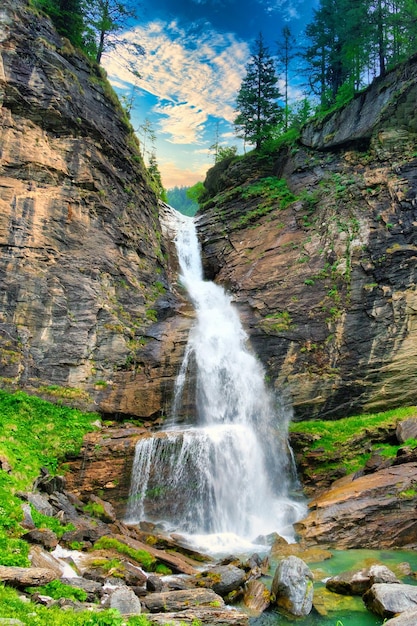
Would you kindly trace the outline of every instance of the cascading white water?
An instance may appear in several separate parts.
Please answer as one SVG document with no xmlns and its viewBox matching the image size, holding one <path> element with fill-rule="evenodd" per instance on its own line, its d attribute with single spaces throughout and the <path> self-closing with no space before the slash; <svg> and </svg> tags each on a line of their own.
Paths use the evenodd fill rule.
<svg viewBox="0 0 417 626">
<path fill-rule="evenodd" d="M 284 415 L 278 416 L 272 396 L 265 387 L 263 368 L 247 347 L 247 337 L 230 297 L 220 286 L 204 280 L 194 219 L 177 214 L 176 243 L 181 272 L 180 278 L 196 310 L 196 321 L 191 331 L 182 367 L 178 376 L 170 431 L 156 434 L 137 443 L 127 517 L 131 522 L 143 519 L 163 520 L 177 530 L 196 535 L 202 534 L 236 536 L 254 540 L 257 536 L 275 531 L 289 539 L 292 535 L 292 524 L 304 514 L 304 505 L 288 497 L 292 475 L 292 462 L 287 443 L 287 420 Z M 180 406 L 184 388 L 191 365 L 195 368 L 197 421 L 191 426 L 176 424 L 175 417 Z"/>
</svg>

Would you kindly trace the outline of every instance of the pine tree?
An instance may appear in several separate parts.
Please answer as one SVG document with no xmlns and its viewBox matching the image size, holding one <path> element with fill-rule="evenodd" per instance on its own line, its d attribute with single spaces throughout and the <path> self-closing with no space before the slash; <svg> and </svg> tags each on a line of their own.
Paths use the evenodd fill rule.
<svg viewBox="0 0 417 626">
<path fill-rule="evenodd" d="M 284 127 L 286 131 L 288 129 L 289 111 L 289 100 L 288 96 L 289 74 L 290 63 L 295 57 L 294 49 L 295 45 L 295 39 L 287 25 L 282 30 L 282 36 L 281 40 L 277 42 L 278 48 L 278 61 L 283 69 L 285 89 L 284 94 L 284 101 L 285 105 L 284 112 Z"/>
<path fill-rule="evenodd" d="M 236 101 L 238 114 L 234 122 L 237 136 L 242 138 L 247 142 L 254 144 L 258 150 L 265 141 L 270 138 L 274 128 L 282 118 L 282 108 L 278 105 L 277 100 L 281 95 L 276 85 L 278 80 L 275 72 L 273 60 L 263 40 L 261 32 L 255 43 L 255 49 L 246 68 L 246 75 L 241 85 Z"/>
</svg>

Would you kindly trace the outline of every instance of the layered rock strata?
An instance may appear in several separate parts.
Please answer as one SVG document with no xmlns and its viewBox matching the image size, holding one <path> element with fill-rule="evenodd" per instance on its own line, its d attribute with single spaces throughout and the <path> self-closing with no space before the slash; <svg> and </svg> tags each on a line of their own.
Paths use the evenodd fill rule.
<svg viewBox="0 0 417 626">
<path fill-rule="evenodd" d="M 0 13 L 0 280 L 0 383 L 7 387 L 24 387 L 46 397 L 106 413 L 150 418 L 161 414 L 169 402 L 189 320 L 176 314 L 179 302 L 170 289 L 167 255 L 159 220 L 159 207 L 142 160 L 139 143 L 102 70 L 58 35 L 47 18 L 37 15 L 23 0 L 4 0 Z"/>
<path fill-rule="evenodd" d="M 296 418 L 335 417 L 414 404 L 417 367 L 416 282 L 417 260 L 417 162 L 415 150 L 417 115 L 413 102 L 417 99 L 417 61 L 416 57 L 374 84 L 344 108 L 306 126 L 301 133 L 301 140 L 263 158 L 254 154 L 243 160 L 226 160 L 209 171 L 205 183 L 208 198 L 199 218 L 199 232 L 202 239 L 207 274 L 230 289 L 246 323 L 254 349 L 264 363 L 271 384 L 289 396 Z"/>
</svg>

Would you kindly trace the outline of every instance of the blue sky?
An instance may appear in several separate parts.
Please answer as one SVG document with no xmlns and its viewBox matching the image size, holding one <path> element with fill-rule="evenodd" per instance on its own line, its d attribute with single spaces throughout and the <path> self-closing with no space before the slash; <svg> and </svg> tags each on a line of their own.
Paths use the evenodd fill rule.
<svg viewBox="0 0 417 626">
<path fill-rule="evenodd" d="M 125 38 L 142 45 L 146 52 L 144 57 L 129 58 L 125 48 L 116 47 L 104 55 L 103 64 L 116 91 L 122 96 L 134 97 L 130 118 L 142 141 L 140 126 L 148 119 L 156 136 L 155 150 L 165 189 L 175 186 L 189 186 L 204 178 L 207 169 L 213 165 L 213 156 L 209 148 L 215 142 L 217 134 L 221 144 L 242 149 L 234 134 L 233 120 L 236 116 L 235 102 L 255 40 L 261 31 L 272 55 L 276 54 L 278 41 L 285 25 L 289 26 L 299 44 L 302 39 L 305 25 L 311 21 L 312 11 L 318 0 L 153 0 L 139 6 L 137 23 L 124 34 Z M 294 80 L 290 96 L 294 99 L 302 96 L 295 70 Z M 130 60 L 142 77 L 137 80 L 129 69 Z M 145 138 L 144 149 L 151 145 Z"/>
</svg>

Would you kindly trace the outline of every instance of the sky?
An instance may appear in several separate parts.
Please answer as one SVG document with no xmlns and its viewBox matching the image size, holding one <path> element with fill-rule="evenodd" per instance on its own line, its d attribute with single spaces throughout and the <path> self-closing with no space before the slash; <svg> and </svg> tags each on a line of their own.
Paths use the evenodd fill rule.
<svg viewBox="0 0 417 626">
<path fill-rule="evenodd" d="M 311 21 L 313 8 L 317 7 L 318 0 L 144 0 L 137 8 L 137 20 L 123 35 L 124 39 L 141 45 L 146 53 L 142 56 L 130 56 L 126 46 L 116 46 L 105 53 L 102 62 L 118 95 L 131 104 L 131 121 L 141 141 L 146 163 L 152 148 L 149 132 L 143 132 L 143 127 L 149 125 L 155 136 L 154 149 L 164 188 L 191 186 L 204 179 L 206 172 L 214 163 L 212 145 L 218 141 L 222 146 L 236 146 L 238 153 L 244 152 L 241 143 L 235 136 L 233 122 L 236 115 L 236 99 L 256 39 L 261 32 L 271 55 L 276 55 L 283 27 L 289 26 L 298 44 L 302 42 L 305 25 Z M 289 92 L 290 100 L 304 97 L 295 66 Z M 131 68 L 140 73 L 140 79 L 132 73 Z"/>
</svg>

